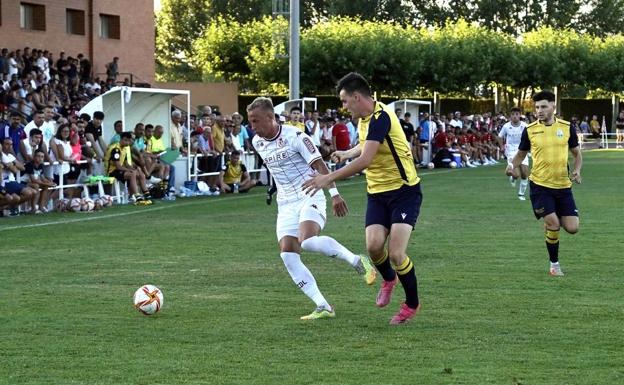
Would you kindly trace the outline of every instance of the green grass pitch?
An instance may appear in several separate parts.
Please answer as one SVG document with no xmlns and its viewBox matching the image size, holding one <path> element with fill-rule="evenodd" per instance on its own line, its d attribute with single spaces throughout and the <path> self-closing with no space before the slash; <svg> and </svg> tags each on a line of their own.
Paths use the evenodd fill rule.
<svg viewBox="0 0 624 385">
<path fill-rule="evenodd" d="M 398 286 L 391 304 L 382 310 L 373 306 L 378 284 L 368 288 L 348 265 L 316 254 L 302 255 L 337 314 L 336 319 L 305 322 L 298 317 L 313 310 L 313 304 L 294 286 L 281 262 L 275 236 L 276 207 L 264 204 L 264 188 L 235 196 L 181 199 L 148 207 L 114 207 L 97 214 L 56 214 L 0 219 L 0 384 L 355 384 L 359 385 L 400 384 L 624 384 L 624 310 L 622 239 L 624 219 L 624 152 L 584 152 L 583 184 L 573 188 L 581 218 L 580 232 L 572 237 L 562 231 L 560 253 L 565 278 L 549 277 L 542 223 L 534 220 L 529 201 L 521 202 L 503 174 L 503 165 L 470 169 L 421 171 L 424 204 L 408 250 L 418 273 L 422 310 L 410 324 L 392 328 L 387 323 L 404 295 Z M 324 232 L 358 253 L 364 251 L 363 218 L 366 200 L 364 180 L 359 177 L 338 184 L 351 209 L 348 218 L 330 218 Z M 145 282 L 159 286 L 165 294 L 164 308 L 156 316 L 146 317 L 132 308 L 132 293 Z"/>
</svg>

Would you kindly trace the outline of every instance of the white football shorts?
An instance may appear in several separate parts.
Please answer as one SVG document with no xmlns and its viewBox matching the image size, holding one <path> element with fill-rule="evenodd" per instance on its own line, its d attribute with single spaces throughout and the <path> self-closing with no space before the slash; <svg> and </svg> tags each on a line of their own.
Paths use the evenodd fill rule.
<svg viewBox="0 0 624 385">
<path fill-rule="evenodd" d="M 512 161 L 515 156 L 517 152 L 517 150 L 515 151 L 510 151 L 506 154 L 508 165 L 512 165 Z M 529 154 L 527 154 L 521 164 L 527 166 L 528 168 L 529 164 Z"/>
<path fill-rule="evenodd" d="M 326 201 L 324 193 L 321 189 L 313 197 L 307 197 L 301 201 L 288 203 L 279 205 L 276 227 L 276 232 L 278 241 L 285 236 L 290 236 L 298 238 L 299 234 L 299 224 L 305 221 L 312 221 L 316 223 L 323 229 L 326 222 Z"/>
</svg>

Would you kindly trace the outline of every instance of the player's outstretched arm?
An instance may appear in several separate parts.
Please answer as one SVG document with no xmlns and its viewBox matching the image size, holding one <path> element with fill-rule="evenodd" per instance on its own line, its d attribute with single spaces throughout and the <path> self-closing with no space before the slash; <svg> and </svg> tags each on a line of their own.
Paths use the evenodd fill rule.
<svg viewBox="0 0 624 385">
<path fill-rule="evenodd" d="M 356 174 L 367 168 L 376 154 L 381 144 L 380 142 L 373 140 L 367 140 L 364 144 L 363 148 L 358 158 L 345 166 L 337 170 L 326 175 L 318 175 L 306 181 L 303 185 L 303 189 L 308 195 L 312 195 L 317 191 L 328 186 L 336 180 L 340 180 Z"/>
<path fill-rule="evenodd" d="M 331 154 L 331 159 L 336 163 L 340 163 L 350 159 L 356 158 L 356 157 L 360 156 L 361 152 L 360 144 L 346 151 L 336 151 Z"/>
<path fill-rule="evenodd" d="M 346 216 L 348 213 L 348 207 L 346 203 L 339 193 L 334 182 L 331 182 L 328 186 L 332 201 L 332 210 L 334 215 L 340 217 Z M 325 163 L 322 159 L 316 159 L 310 166 L 319 174 L 323 176 L 327 176 L 330 172 Z"/>
</svg>

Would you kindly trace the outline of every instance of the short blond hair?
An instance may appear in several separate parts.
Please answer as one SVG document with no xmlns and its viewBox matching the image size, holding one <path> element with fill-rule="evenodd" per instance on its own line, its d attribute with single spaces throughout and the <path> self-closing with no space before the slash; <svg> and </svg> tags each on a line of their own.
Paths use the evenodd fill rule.
<svg viewBox="0 0 624 385">
<path fill-rule="evenodd" d="M 246 109 L 248 112 L 253 110 L 260 109 L 264 111 L 274 113 L 274 107 L 271 99 L 266 97 L 257 97 L 252 103 L 248 105 Z"/>
</svg>

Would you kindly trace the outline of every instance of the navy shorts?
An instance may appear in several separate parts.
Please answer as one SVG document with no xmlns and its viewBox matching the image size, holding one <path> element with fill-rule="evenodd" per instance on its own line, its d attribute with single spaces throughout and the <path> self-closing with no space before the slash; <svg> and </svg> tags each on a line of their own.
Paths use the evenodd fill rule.
<svg viewBox="0 0 624 385">
<path fill-rule="evenodd" d="M 537 219 L 543 218 L 545 216 L 555 212 L 558 217 L 569 216 L 578 216 L 578 211 L 573 197 L 571 188 L 557 189 L 550 188 L 538 185 L 530 181 L 530 199 L 532 203 L 533 211 Z"/>
<path fill-rule="evenodd" d="M 117 181 L 119 181 L 123 183 L 125 179 L 124 176 L 125 172 L 120 170 L 116 170 L 116 169 L 112 171 L 109 174 L 110 177 L 114 177 Z"/>
<path fill-rule="evenodd" d="M 422 195 L 420 183 L 413 186 L 404 185 L 400 189 L 380 193 L 368 194 L 368 201 L 365 224 L 367 227 L 374 224 L 378 224 L 390 229 L 393 223 L 404 223 L 415 226 L 419 214 L 422 201 Z"/>
<path fill-rule="evenodd" d="M 26 186 L 18 182 L 12 181 L 5 183 L 5 190 L 10 194 L 15 194 L 19 195 Z"/>
</svg>

